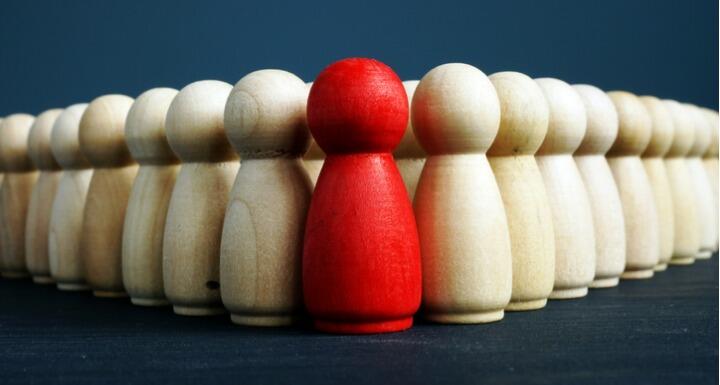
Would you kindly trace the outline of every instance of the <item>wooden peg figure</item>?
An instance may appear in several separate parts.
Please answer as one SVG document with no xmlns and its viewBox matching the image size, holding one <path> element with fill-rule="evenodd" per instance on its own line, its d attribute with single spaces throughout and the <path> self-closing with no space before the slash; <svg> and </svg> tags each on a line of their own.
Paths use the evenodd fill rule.
<svg viewBox="0 0 720 385">
<path fill-rule="evenodd" d="M 604 288 L 617 286 L 625 267 L 625 259 L 626 247 L 624 218 L 619 193 L 605 155 L 612 145 L 618 134 L 618 117 L 614 105 L 605 92 L 591 85 L 576 85 L 572 87 L 578 92 L 584 104 L 587 120 L 586 133 L 580 146 L 575 152 L 574 157 L 589 196 L 592 211 L 596 250 L 595 276 L 590 288 Z"/>
<path fill-rule="evenodd" d="M 79 125 L 79 139 L 80 149 L 94 169 L 88 190 L 83 217 L 83 230 L 80 250 L 85 270 L 85 277 L 95 296 L 100 297 L 125 297 L 122 275 L 122 239 L 124 219 L 131 188 L 138 169 L 137 163 L 131 157 L 126 144 L 124 131 L 127 114 L 133 102 L 132 98 L 122 95 L 106 95 L 97 98 L 90 103 L 84 112 Z"/>
<path fill-rule="evenodd" d="M 408 116 L 408 100 L 400 79 L 389 67 L 375 60 L 354 58 L 335 62 L 323 70 L 315 81 L 310 92 L 307 108 L 308 125 L 314 138 L 327 155 L 314 190 L 306 224 L 303 255 L 303 290 L 306 307 L 317 329 L 327 332 L 361 334 L 400 331 L 410 327 L 421 300 L 421 281 L 419 244 L 414 216 L 401 176 L 390 153 L 399 143 L 406 128 Z"/>
<path fill-rule="evenodd" d="M 678 102 L 671 100 L 664 100 L 663 102 L 670 116 L 674 131 L 672 143 L 665 157 L 665 164 L 671 191 L 671 201 L 673 205 L 673 253 L 669 265 L 686 265 L 694 263 L 695 257 L 700 247 L 700 233 L 698 215 L 698 210 L 693 191 L 693 182 L 685 159 L 694 142 L 695 132 L 692 120 L 685 112 L 684 108 Z"/>
<path fill-rule="evenodd" d="M 163 241 L 163 279 L 165 294 L 177 315 L 201 316 L 225 313 L 220 296 L 219 257 L 224 216 L 231 187 L 240 165 L 237 154 L 233 151 L 225 134 L 223 120 L 225 103 L 233 86 L 224 82 L 212 80 L 193 82 L 183 88 L 174 98 L 167 112 L 165 127 L 169 145 L 181 161 L 180 170 L 173 189 L 167 215 Z"/>
<path fill-rule="evenodd" d="M 506 310 L 519 311 L 539 309 L 545 306 L 554 284 L 555 264 L 555 246 L 551 212 L 543 181 L 534 155 L 542 143 L 547 132 L 549 117 L 549 109 L 541 89 L 529 76 L 515 72 L 498 72 L 489 77 L 498 95 L 501 110 L 498 134 L 488 151 L 487 156 L 499 188 L 507 217 L 511 244 L 512 264 L 512 296 Z"/>
<path fill-rule="evenodd" d="M 652 131 L 652 120 L 646 108 L 637 96 L 628 92 L 616 91 L 608 93 L 618 113 L 619 129 L 617 137 L 607 156 L 620 196 L 623 208 L 626 238 L 626 266 L 621 278 L 628 279 L 646 279 L 652 277 L 659 260 L 659 226 L 655 201 L 650 181 L 640 158 L 650 142 Z"/>
<path fill-rule="evenodd" d="M 27 114 L 13 114 L 4 118 L 0 127 L 0 168 L 4 173 L 0 195 L 0 245 L 2 249 L 2 254 L 0 260 L 0 275 L 5 278 L 22 278 L 28 276 L 26 264 L 25 243 L 27 213 L 32 191 L 38 177 L 38 173 L 28 154 L 27 142 L 31 127 L 34 121 L 34 117 Z"/>
<path fill-rule="evenodd" d="M 125 128 L 125 135 L 130 152 L 140 166 L 132 187 L 125 217 L 122 244 L 122 258 L 123 284 L 133 304 L 144 306 L 156 306 L 169 304 L 164 296 L 162 265 L 162 243 L 168 207 L 172 191 L 179 168 L 179 160 L 169 147 L 165 131 L 165 119 L 170 104 L 179 91 L 171 88 L 154 88 L 143 93 L 134 102 L 128 113 Z"/>
<path fill-rule="evenodd" d="M 586 130 L 586 114 L 583 102 L 577 92 L 569 85 L 561 80 L 550 78 L 535 79 L 547 100 L 550 113 L 548 132 L 536 155 L 536 159 L 542 175 L 552 214 L 555 239 L 555 281 L 551 299 L 567 299 L 583 297 L 587 295 L 589 285 L 594 281 L 596 262 L 596 250 L 593 220 L 589 197 L 579 170 L 573 158 L 573 154 L 579 147 L 583 140 Z"/>
<path fill-rule="evenodd" d="M 718 206 L 719 202 L 718 197 L 718 191 L 720 183 L 719 179 L 718 156 L 718 136 L 719 132 L 718 115 L 717 111 L 706 109 L 702 109 L 710 129 L 711 135 L 710 143 L 703 157 L 703 165 L 706 171 L 711 188 L 712 186 L 714 208 L 713 213 L 714 226 L 718 230 L 718 214 L 720 210 Z M 715 243 L 714 252 L 718 252 L 718 233 L 716 230 L 714 239 Z"/>
<path fill-rule="evenodd" d="M 307 92 L 305 84 L 293 74 L 278 70 L 262 70 L 248 74 L 235 85 L 226 103 L 224 119 L 226 132 L 231 143 L 242 159 L 242 166 L 239 170 L 232 189 L 224 220 L 220 259 L 220 279 L 223 304 L 230 312 L 233 323 L 255 326 L 280 326 L 295 323 L 303 310 L 302 291 L 302 254 L 305 223 L 313 187 L 300 159 L 309 145 L 310 135 L 307 128 L 306 117 Z"/>
<path fill-rule="evenodd" d="M 55 283 L 50 273 L 48 245 L 49 223 L 53 201 L 55 196 L 61 175 L 60 168 L 50 149 L 50 141 L 52 128 L 58 116 L 62 113 L 62 109 L 50 109 L 37 116 L 31 128 L 28 139 L 28 154 L 39 171 L 39 175 L 32 192 L 26 220 L 25 239 L 25 251 L 27 268 L 35 283 L 44 284 L 50 284 Z"/>
<path fill-rule="evenodd" d="M 654 271 L 662 271 L 666 270 L 673 253 L 674 231 L 674 221 L 672 195 L 668 174 L 664 159 L 673 142 L 674 130 L 671 117 L 664 104 L 657 98 L 650 96 L 644 96 L 639 98 L 646 108 L 651 118 L 651 138 L 649 144 L 641 156 L 642 162 L 649 179 L 653 193 L 659 226 L 659 261 Z"/>
<path fill-rule="evenodd" d="M 434 322 L 449 323 L 487 323 L 501 320 L 511 297 L 513 271 L 509 230 L 501 195 L 485 153 L 497 135 L 500 122 L 500 104 L 494 86 L 482 71 L 468 64 L 452 63 L 434 68 L 423 77 L 416 89 L 412 103 L 412 121 L 417 139 L 428 155 L 416 192 L 414 205 L 420 239 L 423 276 L 423 302 L 425 317 Z"/>
<path fill-rule="evenodd" d="M 66 108 L 60 115 L 53 125 L 50 142 L 51 152 L 63 170 L 52 205 L 49 226 L 48 246 L 50 274 L 57 283 L 58 289 L 72 291 L 89 289 L 86 283 L 83 260 L 80 252 L 80 248 L 83 232 L 82 228 L 84 211 L 88 189 L 93 171 L 89 162 L 80 150 L 79 137 L 79 123 L 88 104 L 76 104 Z"/>
<path fill-rule="evenodd" d="M 413 201 L 419 178 L 425 162 L 425 152 L 419 144 L 415 136 L 411 121 L 409 120 L 405 133 L 400 143 L 393 153 L 396 164 L 402 177 L 411 202 Z M 413 80 L 411 81 L 404 81 L 403 84 L 410 102 L 419 81 Z"/>
</svg>

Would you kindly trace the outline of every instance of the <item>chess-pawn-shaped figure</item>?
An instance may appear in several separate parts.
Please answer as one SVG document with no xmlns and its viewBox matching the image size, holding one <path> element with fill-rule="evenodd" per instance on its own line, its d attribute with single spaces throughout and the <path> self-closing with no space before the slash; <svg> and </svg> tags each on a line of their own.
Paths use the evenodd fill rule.
<svg viewBox="0 0 720 385">
<path fill-rule="evenodd" d="M 83 230 L 80 248 L 87 282 L 97 297 L 125 297 L 122 275 L 122 237 L 125 214 L 133 181 L 137 173 L 138 166 L 129 153 L 125 138 L 125 124 L 127 114 L 134 100 L 128 96 L 115 94 L 101 96 L 93 100 L 84 111 L 79 127 L 79 139 L 80 149 L 94 169 L 87 194 L 83 217 Z"/>
<path fill-rule="evenodd" d="M 60 167 L 53 155 L 50 146 L 51 133 L 54 123 L 63 110 L 59 109 L 52 109 L 39 114 L 32 125 L 28 138 L 28 154 L 39 171 L 39 175 L 32 192 L 27 214 L 25 234 L 25 251 L 27 268 L 35 283 L 46 284 L 54 283 L 50 273 L 48 245 L 49 233 L 49 224 L 52 206 L 61 175 Z"/>
<path fill-rule="evenodd" d="M 713 195 L 714 213 L 713 218 L 716 230 L 718 227 L 718 214 L 720 210 L 718 206 L 719 202 L 718 193 L 720 183 L 719 179 L 718 156 L 718 136 L 719 132 L 718 123 L 718 112 L 708 109 L 702 109 L 711 131 L 711 137 L 710 144 L 703 156 L 703 164 L 710 184 L 712 188 Z M 714 252 L 718 251 L 718 234 L 716 231 L 715 236 L 715 241 Z"/>
<path fill-rule="evenodd" d="M 316 183 L 324 162 L 325 154 L 312 137 L 311 137 L 309 146 L 303 158 L 303 164 L 310 178 L 312 184 L 314 187 Z M 311 89 L 313 82 L 306 83 L 307 91 Z"/>
<path fill-rule="evenodd" d="M 665 163 L 671 190 L 671 199 L 673 206 L 674 233 L 673 240 L 673 255 L 669 263 L 673 265 L 687 265 L 693 263 L 700 246 L 700 234 L 697 203 L 695 201 L 693 182 L 685 158 L 693 145 L 695 134 L 693 123 L 683 106 L 673 100 L 664 100 L 663 102 L 670 116 L 674 131 L 673 140 L 665 159 Z"/>
<path fill-rule="evenodd" d="M 499 72 L 489 77 L 497 93 L 501 107 L 500 122 L 498 133 L 487 153 L 488 158 L 502 198 L 507 219 L 511 243 L 512 265 L 512 296 L 506 310 L 521 311 L 538 309 L 545 306 L 554 284 L 555 264 L 555 245 L 551 211 L 541 175 L 534 155 L 542 143 L 547 132 L 549 117 L 549 109 L 541 89 L 529 76 L 515 72 Z"/>
<path fill-rule="evenodd" d="M 654 271 L 665 271 L 673 253 L 674 227 L 674 221 L 672 197 L 672 191 L 664 158 L 667 154 L 673 142 L 674 130 L 672 119 L 663 102 L 653 96 L 644 96 L 639 98 L 647 110 L 651 119 L 651 139 L 646 149 L 641 155 L 642 162 L 650 182 L 657 212 L 659 235 L 659 259 Z"/>
<path fill-rule="evenodd" d="M 48 246 L 50 272 L 57 285 L 58 289 L 72 291 L 89 289 L 86 283 L 83 260 L 80 251 L 82 236 L 83 215 L 89 186 L 93 171 L 89 162 L 80 150 L 79 137 L 79 123 L 88 104 L 76 104 L 66 108 L 54 123 L 51 134 L 50 145 L 53 156 L 63 170 L 52 205 L 49 225 Z"/>
<path fill-rule="evenodd" d="M 219 258 L 224 216 L 229 195 L 234 179 L 240 166 L 237 154 L 232 149 L 225 134 L 223 119 L 225 103 L 233 86 L 224 82 L 212 80 L 193 82 L 183 88 L 174 98 L 169 108 L 165 124 L 168 141 L 172 149 L 181 161 L 180 170 L 173 189 L 167 215 L 163 241 L 163 279 L 165 294 L 177 315 L 200 316 L 224 313 L 220 295 Z"/>
<path fill-rule="evenodd" d="M 509 230 L 501 194 L 486 155 L 499 130 L 501 109 L 495 87 L 482 71 L 470 65 L 453 63 L 439 66 L 428 72 L 419 83 L 412 101 L 412 121 L 417 139 L 428 155 L 416 192 L 414 205 L 420 239 L 423 276 L 423 302 L 425 317 L 435 322 L 448 323 L 485 323 L 501 320 L 511 297 L 513 271 Z"/>
<path fill-rule="evenodd" d="M 698 217 L 700 232 L 700 249 L 696 255 L 696 259 L 707 259 L 711 257 L 715 244 L 715 240 L 718 234 L 718 230 L 715 226 L 714 215 L 715 217 L 712 188 L 709 181 L 702 162 L 702 157 L 711 143 L 711 130 L 706 118 L 698 107 L 690 104 L 683 105 L 693 124 L 695 132 L 695 138 L 692 146 L 686 158 L 687 166 L 691 176 L 695 195 L 695 200 L 698 210 Z"/>
<path fill-rule="evenodd" d="M 605 155 L 613 144 L 618 134 L 618 117 L 614 105 L 605 92 L 591 85 L 574 85 L 573 87 L 580 96 L 586 111 L 586 133 L 580 146 L 576 151 L 574 157 L 587 191 L 592 211 L 596 250 L 595 276 L 590 288 L 605 288 L 617 286 L 621 275 L 625 268 L 625 259 L 626 247 L 624 217 L 619 193 Z"/>
<path fill-rule="evenodd" d="M 418 182 L 425 162 L 425 158 L 426 154 L 416 139 L 410 118 L 403 137 L 400 143 L 393 152 L 396 164 L 402 177 L 411 202 L 413 201 Z M 404 81 L 403 84 L 407 94 L 409 102 L 411 101 L 415 90 L 419 81 L 414 80 L 410 81 Z"/>
<path fill-rule="evenodd" d="M 278 70 L 262 70 L 247 74 L 234 87 L 225 105 L 224 124 L 229 140 L 242 159 L 242 165 L 237 174 L 225 215 L 220 254 L 220 279 L 222 300 L 234 323 L 257 326 L 281 326 L 295 323 L 303 309 L 302 292 L 302 254 L 305 223 L 313 188 L 301 159 L 309 144 L 310 135 L 306 123 L 307 90 L 303 81 L 291 73 Z"/>
<path fill-rule="evenodd" d="M 28 137 L 35 117 L 27 114 L 14 114 L 6 117 L 0 126 L 0 167 L 5 173 L 0 191 L 0 244 L 2 251 L 0 258 L 0 275 L 5 278 L 22 278 L 28 275 L 25 252 L 25 241 L 26 219 L 32 191 L 38 177 L 38 173 L 28 154 Z"/>
<path fill-rule="evenodd" d="M 628 92 L 615 91 L 608 93 L 615 106 L 618 116 L 619 130 L 618 135 L 607 155 L 608 161 L 618 188 L 623 208 L 626 238 L 626 267 L 621 279 L 644 279 L 652 277 L 659 260 L 659 225 L 652 187 L 640 157 L 647 147 L 651 139 L 652 121 L 648 111 L 638 97 Z"/>
<path fill-rule="evenodd" d="M 411 204 L 391 152 L 401 140 L 408 120 L 408 100 L 401 81 L 389 67 L 372 59 L 351 58 L 333 63 L 321 72 L 310 91 L 307 108 L 308 126 L 318 144 L 327 155 L 313 194 L 306 223 L 303 254 L 303 292 L 307 310 L 313 319 L 315 328 L 325 332 L 361 334 L 400 331 L 412 326 L 413 316 L 420 304 L 422 290 L 419 241 Z"/>
<path fill-rule="evenodd" d="M 572 87 L 561 80 L 550 78 L 535 79 L 542 90 L 549 107 L 549 122 L 547 135 L 536 154 L 536 159 L 542 175 L 552 214 L 552 222 L 555 238 L 555 280 L 550 299 L 567 299 L 584 297 L 595 276 L 596 252 L 594 229 L 590 200 L 581 175 L 572 155 L 580 145 L 586 132 L 586 114 L 582 99 Z"/>
<path fill-rule="evenodd" d="M 123 284 L 133 304 L 144 306 L 157 306 L 169 304 L 164 296 L 162 265 L 162 243 L 167 212 L 173 187 L 180 167 L 179 160 L 169 147 L 165 131 L 165 120 L 170 104 L 178 91 L 171 88 L 154 88 L 143 93 L 134 102 L 128 113 L 125 126 L 125 136 L 130 153 L 140 166 L 132 187 L 125 216 L 122 243 L 122 270 Z"/>
</svg>

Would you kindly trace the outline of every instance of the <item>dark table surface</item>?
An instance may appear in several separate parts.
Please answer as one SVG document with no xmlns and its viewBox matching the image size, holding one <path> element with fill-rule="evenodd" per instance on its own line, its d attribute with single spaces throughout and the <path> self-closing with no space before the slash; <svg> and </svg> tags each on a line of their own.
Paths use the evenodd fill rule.
<svg viewBox="0 0 720 385">
<path fill-rule="evenodd" d="M 409 332 L 368 336 L 338 336 L 318 334 L 306 328 L 259 329 L 232 325 L 227 317 L 190 318 L 173 315 L 169 308 L 145 308 L 131 305 L 127 299 L 98 299 L 85 292 L 71 293 L 21 280 L 0 279 L 0 384 L 48 383 L 82 384 L 87 383 L 287 383 L 403 383 L 461 383 L 611 384 L 615 383 L 688 384 L 718 383 L 718 260 L 716 254 L 711 261 L 699 261 L 688 267 L 673 267 L 650 280 L 621 282 L 620 287 L 591 291 L 588 297 L 579 300 L 553 301 L 542 311 L 509 313 L 502 322 L 487 325 L 447 326 L 418 322 Z"/>
</svg>

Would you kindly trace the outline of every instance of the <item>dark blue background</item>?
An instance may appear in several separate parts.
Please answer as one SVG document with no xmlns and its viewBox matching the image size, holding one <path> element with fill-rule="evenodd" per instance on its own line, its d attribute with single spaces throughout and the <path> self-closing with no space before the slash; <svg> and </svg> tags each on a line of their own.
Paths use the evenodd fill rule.
<svg viewBox="0 0 720 385">
<path fill-rule="evenodd" d="M 281 2 L 267 1 L 39 1 L 3 0 L 0 5 L 0 116 L 22 111 L 36 114 L 48 108 L 65 106 L 107 93 L 123 93 L 134 96 L 149 88 L 159 86 L 181 87 L 192 81 L 211 78 L 233 83 L 253 69 L 276 68 L 290 70 L 309 82 L 326 64 L 346 56 L 371 56 L 391 65 L 403 79 L 418 78 L 434 66 L 455 60 L 475 65 L 488 74 L 503 70 L 515 70 L 534 76 L 554 76 L 572 83 L 592 83 L 606 90 L 619 89 L 677 99 L 718 108 L 718 4 L 717 0 L 679 1 L 621 0 L 591 1 L 384 1 L 380 2 L 308 1 Z"/>
</svg>

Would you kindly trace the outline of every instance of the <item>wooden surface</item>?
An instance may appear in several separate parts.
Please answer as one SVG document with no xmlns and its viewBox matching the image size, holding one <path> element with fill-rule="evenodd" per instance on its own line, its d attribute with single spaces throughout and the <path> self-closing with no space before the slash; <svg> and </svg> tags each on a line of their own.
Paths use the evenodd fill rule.
<svg viewBox="0 0 720 385">
<path fill-rule="evenodd" d="M 407 332 L 368 336 L 335 336 L 316 333 L 305 327 L 264 329 L 232 325 L 227 316 L 192 318 L 173 315 L 171 308 L 132 307 L 128 299 L 98 299 L 86 292 L 61 292 L 51 286 L 33 285 L 29 279 L 17 280 L 0 279 L 0 366 L 4 385 L 49 382 L 77 385 L 96 382 L 132 384 L 233 383 L 380 383 L 393 384 L 438 383 L 471 384 L 496 382 L 531 384 L 685 383 L 700 384 L 718 383 L 718 259 L 699 261 L 690 266 L 673 266 L 649 280 L 622 281 L 619 287 L 591 291 L 586 298 L 570 301 L 551 301 L 544 310 L 508 314 L 502 322 L 484 325 L 450 326 L 423 323 L 417 316 L 418 324 Z"/>
</svg>

